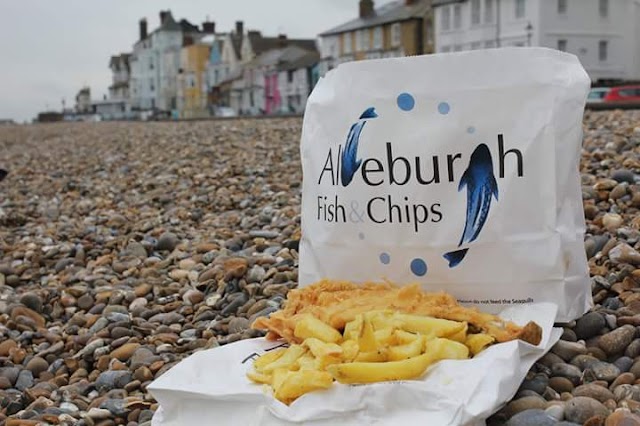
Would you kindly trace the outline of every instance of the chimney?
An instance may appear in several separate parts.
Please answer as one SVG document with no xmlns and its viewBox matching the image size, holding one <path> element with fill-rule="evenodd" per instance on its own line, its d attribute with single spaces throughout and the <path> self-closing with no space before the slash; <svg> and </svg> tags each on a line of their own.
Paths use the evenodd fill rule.
<svg viewBox="0 0 640 426">
<path fill-rule="evenodd" d="M 161 11 L 159 12 L 160 20 L 160 25 L 164 24 L 164 23 L 170 12 L 168 11 Z"/>
<path fill-rule="evenodd" d="M 236 31 L 235 29 L 236 35 L 243 35 L 244 30 L 244 26 L 243 21 L 237 21 L 236 24 Z"/>
<path fill-rule="evenodd" d="M 215 22 L 211 22 L 207 21 L 202 23 L 202 31 L 207 34 L 215 34 Z"/>
<path fill-rule="evenodd" d="M 367 18 L 373 16 L 375 13 L 373 0 L 360 0 L 359 5 L 359 17 L 362 18 Z"/>
<path fill-rule="evenodd" d="M 144 40 L 146 39 L 148 35 L 147 30 L 147 22 L 146 18 L 144 18 L 139 21 L 139 30 L 140 40 Z"/>
<path fill-rule="evenodd" d="M 287 36 L 284 34 L 279 34 L 278 37 L 278 47 L 286 47 L 287 43 Z"/>
</svg>

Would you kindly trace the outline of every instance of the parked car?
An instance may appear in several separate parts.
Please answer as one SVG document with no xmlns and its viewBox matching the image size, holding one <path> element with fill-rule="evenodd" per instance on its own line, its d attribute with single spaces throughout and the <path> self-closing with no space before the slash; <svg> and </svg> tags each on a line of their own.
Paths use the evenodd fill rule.
<svg viewBox="0 0 640 426">
<path fill-rule="evenodd" d="M 603 100 L 605 102 L 611 102 L 640 103 L 640 85 L 631 85 L 627 86 L 612 87 L 609 91 L 605 96 Z"/>
<path fill-rule="evenodd" d="M 602 87 L 598 87 L 596 88 L 592 88 L 589 94 L 587 99 L 587 103 L 601 103 L 603 102 L 605 97 L 611 89 Z"/>
</svg>

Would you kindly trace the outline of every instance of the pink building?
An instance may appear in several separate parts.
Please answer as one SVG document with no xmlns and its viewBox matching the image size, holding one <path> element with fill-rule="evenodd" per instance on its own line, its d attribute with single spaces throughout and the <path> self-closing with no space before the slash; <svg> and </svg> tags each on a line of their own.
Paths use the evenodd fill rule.
<svg viewBox="0 0 640 426">
<path fill-rule="evenodd" d="M 265 76 L 265 114 L 273 114 L 278 112 L 281 104 L 281 98 L 279 90 L 278 79 L 278 74 L 274 72 L 275 73 L 267 74 Z"/>
</svg>

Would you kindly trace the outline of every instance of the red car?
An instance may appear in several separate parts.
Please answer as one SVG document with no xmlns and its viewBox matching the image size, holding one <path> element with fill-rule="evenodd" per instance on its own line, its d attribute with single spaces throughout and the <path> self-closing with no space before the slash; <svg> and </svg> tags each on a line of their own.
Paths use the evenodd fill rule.
<svg viewBox="0 0 640 426">
<path fill-rule="evenodd" d="M 640 85 L 631 85 L 629 86 L 625 86 L 613 87 L 604 97 L 603 102 L 640 102 Z"/>
</svg>

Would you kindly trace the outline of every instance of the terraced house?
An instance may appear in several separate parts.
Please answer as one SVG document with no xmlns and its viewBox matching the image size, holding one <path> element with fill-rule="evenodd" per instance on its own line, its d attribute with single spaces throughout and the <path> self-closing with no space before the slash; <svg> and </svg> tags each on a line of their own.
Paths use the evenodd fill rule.
<svg viewBox="0 0 640 426">
<path fill-rule="evenodd" d="M 359 16 L 354 19 L 320 34 L 321 42 L 321 61 L 319 70 L 322 75 L 341 63 L 356 60 L 396 57 L 432 53 L 434 49 L 432 15 L 431 0 L 398 0 L 376 8 L 373 0 L 359 0 Z"/>
</svg>

